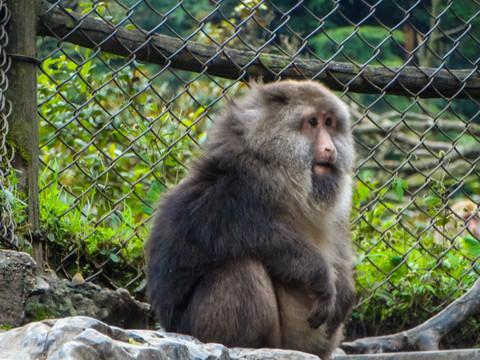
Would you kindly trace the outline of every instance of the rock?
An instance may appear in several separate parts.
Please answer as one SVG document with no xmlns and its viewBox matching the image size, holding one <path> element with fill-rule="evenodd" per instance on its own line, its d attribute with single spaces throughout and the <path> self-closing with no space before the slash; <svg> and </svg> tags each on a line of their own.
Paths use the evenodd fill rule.
<svg viewBox="0 0 480 360">
<path fill-rule="evenodd" d="M 102 288 L 92 283 L 85 282 L 74 285 L 66 280 L 61 280 L 51 277 L 44 277 L 43 280 L 48 283 L 48 287 L 40 291 L 35 292 L 26 300 L 25 318 L 26 322 L 43 320 L 49 318 L 56 318 L 81 315 L 95 318 L 114 326 L 125 328 L 132 328 L 136 329 L 147 328 L 155 322 L 150 320 L 151 316 L 149 305 L 137 301 L 124 289 L 111 290 Z"/>
<path fill-rule="evenodd" d="M 0 250 L 0 326 L 18 326 L 24 323 L 25 313 L 25 304 L 29 295 L 34 291 L 37 281 L 35 276 L 36 268 L 36 263 L 28 254 L 12 251 Z"/>
<path fill-rule="evenodd" d="M 124 360 L 137 359 L 159 359 L 231 360 L 243 359 L 253 360 L 269 359 L 288 360 L 319 360 L 316 356 L 294 351 L 267 349 L 229 349 L 219 344 L 203 344 L 191 337 L 159 331 L 141 330 L 123 330 L 115 327 L 111 327 L 93 318 L 77 316 L 55 320 L 46 320 L 26 325 L 0 334 L 0 353 L 2 359 L 46 359 L 50 360 L 71 359 L 85 360 L 108 359 Z"/>
<path fill-rule="evenodd" d="M 64 280 L 59 280 L 54 273 L 47 272 L 41 275 L 37 275 L 37 267 L 35 261 L 26 253 L 12 251 L 0 250 L 0 304 L 0 327 L 6 328 L 19 326 L 33 321 L 79 315 L 94 317 L 111 325 L 127 328 L 147 328 L 154 323 L 149 305 L 135 300 L 127 290 L 121 289 L 116 290 L 104 289 L 91 283 L 81 281 L 78 276 L 74 284 Z"/>
<path fill-rule="evenodd" d="M 254 360 L 279 360 L 298 360 L 296 359 L 305 360 L 319 360 L 319 357 L 309 354 L 301 352 L 285 350 L 275 349 L 254 349 L 234 348 L 236 349 L 231 349 L 230 353 L 231 359 Z"/>
</svg>

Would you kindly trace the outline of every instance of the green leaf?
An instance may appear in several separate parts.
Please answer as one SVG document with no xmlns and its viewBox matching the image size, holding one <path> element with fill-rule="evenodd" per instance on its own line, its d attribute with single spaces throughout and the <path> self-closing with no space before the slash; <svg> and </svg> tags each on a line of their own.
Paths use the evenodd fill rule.
<svg viewBox="0 0 480 360">
<path fill-rule="evenodd" d="M 146 214 L 148 215 L 152 215 L 153 214 L 153 210 L 152 207 L 145 205 L 142 207 L 142 211 Z"/>
<path fill-rule="evenodd" d="M 77 64 L 73 62 L 70 61 L 66 63 L 67 70 L 68 69 L 74 71 L 77 69 Z"/>
<path fill-rule="evenodd" d="M 444 256 L 449 259 L 452 264 L 453 265 L 458 268 L 458 267 L 462 266 L 461 265 L 457 257 L 450 253 L 448 253 Z"/>
<path fill-rule="evenodd" d="M 479 256 L 480 254 L 480 242 L 474 239 L 468 237 L 464 237 L 463 240 L 464 246 L 467 251 L 475 257 Z"/>
<path fill-rule="evenodd" d="M 147 194 L 149 198 L 154 200 L 156 201 L 161 193 L 163 193 L 165 189 L 164 185 L 160 182 L 158 181 L 154 181 L 150 189 Z"/>
<path fill-rule="evenodd" d="M 112 255 L 111 253 L 109 257 L 114 263 L 118 263 L 120 261 L 119 257 L 115 254 L 112 253 Z"/>
<path fill-rule="evenodd" d="M 428 197 L 424 199 L 424 202 L 429 205 L 429 208 L 433 208 L 436 205 L 441 202 L 441 199 L 436 195 L 432 193 L 428 196 Z"/>
<path fill-rule="evenodd" d="M 395 256 L 391 256 L 390 261 L 391 265 L 394 267 L 398 266 L 401 262 L 402 262 L 403 258 L 402 256 L 394 255 Z"/>
<path fill-rule="evenodd" d="M 370 190 L 366 185 L 361 182 L 358 183 L 357 192 L 359 196 L 359 200 L 366 200 L 369 196 L 371 191 Z"/>
<path fill-rule="evenodd" d="M 408 189 L 408 185 L 404 180 L 397 178 L 395 178 L 392 183 L 392 188 L 393 190 L 396 194 L 400 202 L 403 201 L 404 191 L 404 190 Z"/>
</svg>

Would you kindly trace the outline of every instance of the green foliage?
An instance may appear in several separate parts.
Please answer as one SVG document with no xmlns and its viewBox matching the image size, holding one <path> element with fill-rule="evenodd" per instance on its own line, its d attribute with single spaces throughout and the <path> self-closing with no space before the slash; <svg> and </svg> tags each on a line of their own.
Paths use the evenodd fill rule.
<svg viewBox="0 0 480 360">
<path fill-rule="evenodd" d="M 32 254 L 32 248 L 30 243 L 24 235 L 28 227 L 27 220 L 27 204 L 25 198 L 25 194 L 18 189 L 18 178 L 21 174 L 21 171 L 14 169 L 10 169 L 10 171 L 6 177 L 5 182 L 0 188 L 0 213 L 2 217 L 2 220 L 5 220 L 7 225 L 11 221 L 15 226 L 15 231 L 18 241 L 18 248 L 23 251 Z"/>
<path fill-rule="evenodd" d="M 44 74 L 38 77 L 41 118 L 49 120 L 41 122 L 40 140 L 43 145 L 43 159 L 45 163 L 57 158 L 63 144 L 82 153 L 82 161 L 75 160 L 76 153 L 68 154 L 65 163 L 75 163 L 81 172 L 75 175 L 75 181 L 103 181 L 106 186 L 123 182 L 137 183 L 147 173 L 154 171 L 165 184 L 175 183 L 186 173 L 183 163 L 197 147 L 195 141 L 202 141 L 205 135 L 204 130 L 197 127 L 196 123 L 203 114 L 203 107 L 185 113 L 185 109 L 192 109 L 192 100 L 188 105 L 181 101 L 175 104 L 182 110 L 166 109 L 158 105 L 165 101 L 149 89 L 153 86 L 148 83 L 147 69 L 140 64 L 124 67 L 114 74 L 95 73 L 96 65 L 88 58 L 90 51 L 75 47 L 76 55 L 83 60 L 81 65 L 63 55 L 55 59 L 47 59 L 43 65 Z M 145 196 L 149 189 L 149 185 L 139 184 L 139 196 Z M 104 173 L 113 162 L 116 172 Z M 104 55 L 105 60 L 108 64 L 114 58 Z M 52 141 L 53 136 L 59 138 L 62 142 Z M 68 172 L 60 175 L 68 178 Z M 134 150 L 125 153 L 129 149 Z"/>
<path fill-rule="evenodd" d="M 80 272 L 86 276 L 91 275 L 94 270 L 89 263 L 100 263 L 108 259 L 117 265 L 119 273 L 128 268 L 140 269 L 144 262 L 142 239 L 146 238 L 148 230 L 146 226 L 136 221 L 133 217 L 132 209 L 124 202 L 122 203 L 100 222 L 97 219 L 94 205 L 98 196 L 94 189 L 78 203 L 75 197 L 69 194 L 63 186 L 58 183 L 58 172 L 56 171 L 53 183 L 47 186 L 45 181 L 49 170 L 45 169 L 40 178 L 40 186 L 45 188 L 40 194 L 41 214 L 41 224 L 51 247 L 55 253 L 50 260 L 55 262 L 55 259 L 62 258 L 76 249 L 76 258 L 75 265 L 69 268 L 71 275 Z M 126 280 L 121 277 L 116 281 Z M 58 167 L 54 163 L 53 168 Z"/>
<path fill-rule="evenodd" d="M 442 308 L 450 301 L 458 297 L 471 287 L 479 275 L 480 267 L 475 261 L 480 254 L 480 242 L 467 237 L 458 241 L 458 246 L 447 248 L 436 242 L 434 230 L 428 228 L 428 218 L 420 216 L 418 212 L 410 212 L 388 200 L 390 198 L 402 201 L 407 184 L 402 179 L 395 179 L 389 187 L 378 188 L 374 181 L 359 181 L 354 192 L 354 206 L 352 231 L 354 241 L 358 248 L 358 253 L 355 265 L 356 269 L 357 294 L 360 305 L 353 314 L 354 321 L 360 321 L 375 332 L 392 333 L 418 324 Z M 442 218 L 441 185 L 423 199 L 423 203 L 430 214 L 436 215 L 436 225 L 450 221 L 451 214 Z"/>
<path fill-rule="evenodd" d="M 7 180 L 11 187 L 1 186 L 0 189 L 0 213 L 7 212 L 11 214 L 13 220 L 18 224 L 23 224 L 26 219 L 26 212 L 27 204 L 21 199 L 25 199 L 25 195 L 17 189 L 18 183 L 18 179 L 17 174 L 20 176 L 21 172 L 12 168 L 10 172 L 7 176 Z"/>
<path fill-rule="evenodd" d="M 403 64 L 399 45 L 404 44 L 404 36 L 402 32 L 398 30 L 390 32 L 381 27 L 371 26 L 363 26 L 357 29 L 352 26 L 345 26 L 330 29 L 323 34 L 317 36 L 312 38 L 311 43 L 316 52 L 321 58 L 326 60 L 331 58 L 336 61 L 353 61 L 358 64 L 368 63 L 371 65 L 379 65 L 378 59 L 388 66 L 399 66 Z"/>
</svg>

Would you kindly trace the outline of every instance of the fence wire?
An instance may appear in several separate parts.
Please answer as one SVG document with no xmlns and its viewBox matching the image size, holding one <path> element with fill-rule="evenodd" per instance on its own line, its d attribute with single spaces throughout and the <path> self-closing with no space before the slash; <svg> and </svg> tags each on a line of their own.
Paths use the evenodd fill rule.
<svg viewBox="0 0 480 360">
<path fill-rule="evenodd" d="M 480 4 L 477 0 L 387 1 L 291 1 L 233 0 L 170 1 L 130 0 L 85 1 L 60 0 L 43 3 L 38 51 L 42 63 L 38 75 L 38 107 L 40 118 L 40 197 L 42 224 L 46 236 L 47 262 L 63 275 L 69 277 L 80 271 L 87 279 L 128 288 L 140 298 L 144 295 L 143 249 L 155 205 L 167 188 L 175 185 L 185 176 L 190 160 L 200 152 L 214 114 L 227 98 L 235 96 L 249 79 L 261 76 L 266 82 L 288 78 L 321 80 L 340 94 L 352 111 L 357 152 L 352 230 L 356 249 L 356 282 L 359 301 L 352 320 L 355 335 L 389 332 L 417 324 L 440 310 L 470 287 L 479 276 L 480 196 L 479 160 L 480 156 L 480 71 Z M 2 162 L 9 157 L 4 135 L 8 130 L 5 109 L 0 117 Z M 1 229 L 2 243 L 12 229 L 8 210 Z M 2 182 L 8 190 L 8 170 L 1 169 Z M 0 25 L 2 49 L 7 38 Z M 9 66 L 3 61 L 1 80 Z M 2 19 L 8 19 L 2 6 Z"/>
<path fill-rule="evenodd" d="M 7 140 L 8 130 L 8 120 L 10 113 L 11 105 L 5 98 L 4 94 L 8 87 L 7 75 L 10 65 L 5 49 L 8 44 L 8 36 L 5 29 L 10 17 L 9 11 L 4 1 L 0 1 L 0 247 L 8 249 L 17 249 L 18 241 L 16 234 L 16 224 L 14 218 L 14 208 L 17 204 L 16 203 L 19 199 L 16 198 L 16 187 L 11 180 L 14 170 L 11 163 L 14 154 L 14 150 Z"/>
</svg>

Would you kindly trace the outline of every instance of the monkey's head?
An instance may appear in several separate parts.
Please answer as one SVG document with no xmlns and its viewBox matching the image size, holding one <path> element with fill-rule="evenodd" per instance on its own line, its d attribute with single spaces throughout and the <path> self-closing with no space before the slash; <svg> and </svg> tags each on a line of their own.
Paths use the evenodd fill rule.
<svg viewBox="0 0 480 360">
<path fill-rule="evenodd" d="M 235 143 L 235 147 L 252 153 L 267 164 L 280 168 L 296 182 L 303 186 L 307 183 L 311 194 L 319 201 L 328 200 L 337 194 L 346 175 L 348 177 L 354 165 L 354 152 L 348 108 L 335 94 L 319 83 L 311 81 L 284 81 L 265 85 L 256 83 L 251 84 L 251 91 L 244 99 L 233 102 L 227 108 L 216 130 L 221 133 L 223 138 Z"/>
</svg>

